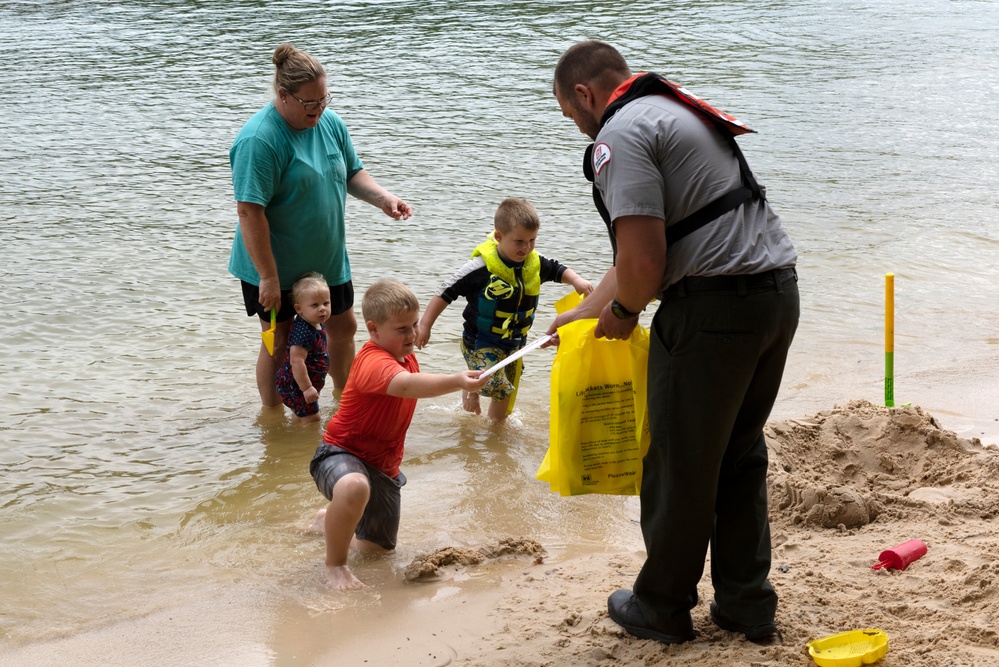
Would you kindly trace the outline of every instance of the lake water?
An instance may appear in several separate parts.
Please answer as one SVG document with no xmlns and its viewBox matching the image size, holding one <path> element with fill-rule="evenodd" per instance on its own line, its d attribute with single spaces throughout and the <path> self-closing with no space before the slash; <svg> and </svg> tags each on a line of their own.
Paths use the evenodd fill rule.
<svg viewBox="0 0 999 667">
<path fill-rule="evenodd" d="M 322 503 L 306 468 L 320 432 L 260 413 L 253 375 L 259 327 L 243 314 L 238 283 L 225 272 L 235 221 L 227 149 L 243 122 L 270 98 L 273 47 L 287 40 L 319 57 L 330 73 L 329 87 L 369 172 L 415 207 L 412 220 L 398 223 L 356 200 L 348 207 L 348 244 L 358 293 L 379 277 L 400 277 L 425 301 L 489 230 L 495 205 L 506 196 L 527 196 L 542 214 L 539 248 L 596 282 L 610 262 L 609 244 L 578 167 L 587 141 L 560 112 L 551 94 L 551 71 L 562 50 L 578 39 L 602 38 L 618 46 L 635 70 L 655 69 L 759 130 L 739 141 L 800 251 L 802 319 L 774 417 L 799 417 L 855 399 L 883 402 L 884 273 L 895 273 L 895 399 L 922 406 L 959 434 L 999 443 L 999 122 L 999 3 L 967 0 L 623 3 L 382 1 L 304 2 L 5 0 L 0 9 L 0 212 L 3 223 L 0 439 L 0 652 L 33 641 L 75 634 L 240 587 L 261 592 L 308 627 L 354 611 L 322 585 L 322 540 L 300 531 Z M 634 498 L 554 496 L 533 477 L 547 447 L 549 350 L 531 353 L 514 419 L 500 429 L 460 411 L 454 396 L 420 402 L 407 443 L 403 525 L 396 557 L 361 565 L 361 577 L 398 597 L 402 569 L 417 552 L 450 545 L 475 546 L 511 535 L 532 537 L 556 556 L 637 544 Z M 460 308 L 452 307 L 441 318 L 420 362 L 426 371 L 459 371 Z M 538 318 L 542 331 L 565 287 L 549 285 Z M 265 665 L 275 650 L 266 635 L 257 639 Z"/>
</svg>

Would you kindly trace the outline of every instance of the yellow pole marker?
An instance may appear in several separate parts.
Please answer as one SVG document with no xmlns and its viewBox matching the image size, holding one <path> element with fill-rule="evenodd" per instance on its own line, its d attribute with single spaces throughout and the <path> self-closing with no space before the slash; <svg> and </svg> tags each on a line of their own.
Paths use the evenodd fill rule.
<svg viewBox="0 0 999 667">
<path fill-rule="evenodd" d="M 894 347 L 894 273 L 885 273 L 885 357 L 884 404 L 889 407 L 894 407 L 894 365 L 893 361 Z"/>
</svg>

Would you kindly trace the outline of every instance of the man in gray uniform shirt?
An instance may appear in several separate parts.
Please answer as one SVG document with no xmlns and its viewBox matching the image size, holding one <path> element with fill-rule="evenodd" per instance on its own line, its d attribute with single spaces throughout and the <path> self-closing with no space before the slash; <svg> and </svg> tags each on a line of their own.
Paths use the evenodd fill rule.
<svg viewBox="0 0 999 667">
<path fill-rule="evenodd" d="M 657 296 L 661 301 L 652 322 L 648 372 L 648 396 L 651 436 L 641 487 L 641 525 L 648 556 L 631 590 L 618 590 L 608 598 L 609 616 L 633 635 L 672 644 L 693 639 L 692 615 L 709 545 L 714 596 L 709 612 L 714 624 L 763 644 L 780 641 L 775 619 L 777 596 L 768 579 L 771 557 L 766 481 L 768 459 L 763 430 L 778 392 L 787 355 L 799 319 L 796 252 L 732 137 L 751 130 L 653 73 L 633 76 L 621 53 L 601 41 L 575 43 L 561 56 L 554 74 L 554 92 L 561 111 L 596 143 L 588 149 L 585 170 L 594 184 L 594 199 L 610 233 L 615 262 L 593 293 L 579 307 L 558 317 L 548 332 L 576 318 L 599 318 L 595 336 L 628 339 L 645 307 Z"/>
</svg>

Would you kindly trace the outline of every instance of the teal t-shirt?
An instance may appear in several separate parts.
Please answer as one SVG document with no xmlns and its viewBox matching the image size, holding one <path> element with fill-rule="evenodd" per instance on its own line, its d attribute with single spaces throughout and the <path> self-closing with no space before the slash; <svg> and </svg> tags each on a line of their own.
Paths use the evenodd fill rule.
<svg viewBox="0 0 999 667">
<path fill-rule="evenodd" d="M 345 243 L 345 216 L 346 184 L 364 166 L 355 151 L 345 124 L 335 112 L 326 108 L 316 127 L 303 130 L 291 129 L 271 103 L 250 118 L 237 135 L 230 150 L 230 161 L 235 200 L 263 205 L 269 225 L 271 246 L 277 266 L 282 290 L 290 289 L 296 280 L 309 271 L 319 271 L 330 285 L 340 285 L 352 279 Z M 261 281 L 247 251 L 237 223 L 228 269 L 236 278 L 255 285 Z"/>
</svg>

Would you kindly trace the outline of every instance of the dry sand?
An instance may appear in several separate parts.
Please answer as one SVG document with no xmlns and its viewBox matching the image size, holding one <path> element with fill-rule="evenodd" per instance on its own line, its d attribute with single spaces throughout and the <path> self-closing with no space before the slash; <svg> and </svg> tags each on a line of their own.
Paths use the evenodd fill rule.
<svg viewBox="0 0 999 667">
<path fill-rule="evenodd" d="M 771 579 L 781 599 L 777 617 L 784 643 L 763 648 L 713 626 L 706 609 L 712 596 L 707 566 L 699 591 L 700 603 L 694 610 L 696 641 L 671 647 L 629 636 L 606 616 L 606 596 L 615 589 L 630 586 L 645 557 L 643 552 L 595 554 L 547 564 L 536 551 L 508 551 L 506 557 L 521 558 L 522 565 L 510 566 L 498 589 L 472 599 L 454 599 L 450 614 L 441 607 L 373 648 L 366 640 L 342 645 L 341 664 L 461 665 L 490 667 L 643 665 L 720 667 L 814 665 L 806 649 L 807 641 L 852 629 L 880 628 L 889 634 L 889 650 L 879 665 L 937 667 L 999 666 L 999 522 L 999 451 L 940 428 L 936 420 L 917 407 L 886 408 L 859 401 L 805 418 L 771 422 L 767 431 L 770 453 L 769 485 L 774 556 Z M 459 578 L 490 564 L 484 550 L 442 549 L 411 563 L 412 580 Z M 871 570 L 880 552 L 914 537 L 928 544 L 928 553 L 904 570 Z"/>
<path fill-rule="evenodd" d="M 549 566 L 524 559 L 525 566 L 510 575 L 496 605 L 494 631 L 454 644 L 453 664 L 503 666 L 697 665 L 706 667 L 813 665 L 805 645 L 809 640 L 852 629 L 880 628 L 889 634 L 889 652 L 879 663 L 885 667 L 918 665 L 924 667 L 999 666 L 999 462 L 999 451 L 941 429 L 935 419 L 917 407 L 887 408 L 858 401 L 805 418 L 769 424 L 771 514 L 774 554 L 772 580 L 781 599 L 777 619 L 784 636 L 782 646 L 761 647 L 715 627 L 707 618 L 707 605 L 712 595 L 707 571 L 699 589 L 700 602 L 694 611 L 697 640 L 671 648 L 627 635 L 606 616 L 606 596 L 617 588 L 630 586 L 645 556 L 642 552 L 590 556 Z M 928 544 L 928 553 L 903 571 L 871 569 L 881 551 L 915 537 Z"/>
<path fill-rule="evenodd" d="M 261 591 L 233 590 L 224 595 L 84 634 L 25 647 L 0 658 L 2 665 L 87 664 L 337 665 L 594 667 L 614 665 L 731 667 L 814 665 L 805 648 L 809 640 L 852 629 L 881 628 L 891 637 L 888 653 L 878 664 L 887 667 L 999 666 L 999 521 L 999 449 L 956 436 L 918 407 L 887 408 L 860 401 L 802 418 L 769 424 L 771 514 L 774 556 L 771 579 L 780 597 L 777 617 L 784 643 L 763 648 L 713 626 L 706 611 L 712 596 L 707 566 L 699 590 L 700 602 L 693 612 L 697 639 L 689 643 L 670 647 L 628 635 L 606 617 L 606 596 L 615 589 L 630 587 L 645 555 L 637 545 L 606 545 L 603 551 L 571 555 L 523 536 L 479 549 L 447 548 L 417 557 L 399 577 L 408 581 L 378 589 L 375 606 L 358 605 L 347 595 L 342 609 L 311 612 L 292 605 L 273 605 Z M 882 550 L 916 537 L 928 544 L 928 553 L 903 571 L 870 569 Z M 427 596 L 414 604 L 414 591 Z"/>
</svg>

